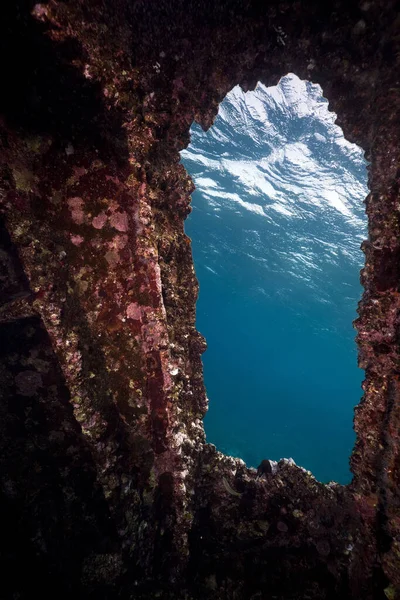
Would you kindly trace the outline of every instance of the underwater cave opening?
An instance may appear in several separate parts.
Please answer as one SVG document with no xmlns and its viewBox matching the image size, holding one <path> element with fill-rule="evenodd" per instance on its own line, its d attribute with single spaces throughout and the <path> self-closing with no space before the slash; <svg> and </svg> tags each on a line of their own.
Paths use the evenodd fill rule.
<svg viewBox="0 0 400 600">
<path fill-rule="evenodd" d="M 203 356 L 205 383 L 210 404 L 205 420 L 207 439 L 223 452 L 242 458 L 250 466 L 256 466 L 265 458 L 276 460 L 291 456 L 296 463 L 310 470 L 319 480 L 346 483 L 350 480 L 349 457 L 355 440 L 352 425 L 354 405 L 360 401 L 363 373 L 357 366 L 357 351 L 352 323 L 362 293 L 358 275 L 364 259 L 359 245 L 366 236 L 367 223 L 363 201 L 368 192 L 366 163 L 362 149 L 346 140 L 318 86 L 289 73 L 274 88 L 258 83 L 254 91 L 245 92 L 237 85 L 221 103 L 214 125 L 206 133 L 195 123 L 191 129 L 191 143 L 181 154 L 182 162 L 197 186 L 192 198 L 193 211 L 186 222 L 186 232 L 192 240 L 195 267 L 200 286 L 197 308 L 197 328 L 206 338 L 209 348 Z"/>
</svg>

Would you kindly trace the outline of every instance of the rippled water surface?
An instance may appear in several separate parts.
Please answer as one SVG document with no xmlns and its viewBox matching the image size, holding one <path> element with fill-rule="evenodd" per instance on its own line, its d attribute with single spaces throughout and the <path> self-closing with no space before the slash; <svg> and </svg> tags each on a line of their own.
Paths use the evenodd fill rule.
<svg viewBox="0 0 400 600">
<path fill-rule="evenodd" d="M 210 406 L 205 421 L 207 439 L 221 450 L 243 458 L 250 465 L 256 466 L 264 458 L 291 457 L 323 481 L 334 479 L 345 484 L 350 478 L 348 461 L 354 441 L 352 426 L 353 408 L 360 398 L 363 373 L 358 367 L 352 322 L 361 293 L 358 274 L 364 260 L 359 245 L 366 236 L 366 220 L 363 201 L 367 193 L 366 163 L 361 149 L 345 140 L 341 129 L 334 125 L 335 115 L 329 111 L 320 87 L 288 74 L 276 87 L 267 88 L 259 83 L 254 92 L 245 93 L 236 86 L 222 103 L 214 126 L 205 134 L 197 124 L 192 126 L 190 147 L 181 153 L 183 163 L 197 185 L 192 200 L 193 211 L 186 223 L 186 232 L 192 238 L 195 267 L 200 284 L 200 294 L 197 306 L 197 326 L 207 339 L 208 349 L 203 356 L 205 380 Z"/>
</svg>

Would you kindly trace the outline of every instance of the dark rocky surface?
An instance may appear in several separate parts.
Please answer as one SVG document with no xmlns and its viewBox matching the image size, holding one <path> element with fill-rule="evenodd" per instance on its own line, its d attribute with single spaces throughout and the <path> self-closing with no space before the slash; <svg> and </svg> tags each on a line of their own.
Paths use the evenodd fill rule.
<svg viewBox="0 0 400 600">
<path fill-rule="evenodd" d="M 1 29 L 2 93 L 0 98 L 1 184 L 0 310 L 1 332 L 1 561 L 3 568 L 1 596 L 12 600 L 35 597 L 217 599 L 393 599 L 400 598 L 400 542 L 399 441 L 400 415 L 399 347 L 400 273 L 399 217 L 400 111 L 400 19 L 397 1 L 228 2 L 147 0 L 54 0 L 41 4 L 19 0 L 2 7 Z M 195 329 L 196 282 L 189 240 L 182 230 L 194 185 L 179 163 L 179 150 L 188 144 L 192 119 L 209 128 L 225 94 L 238 83 L 247 91 L 259 81 L 274 85 L 287 71 L 320 84 L 348 139 L 364 147 L 369 163 L 369 239 L 364 244 L 363 294 L 357 321 L 360 366 L 366 369 L 365 394 L 355 413 L 356 444 L 351 460 L 354 479 L 348 487 L 319 484 L 310 473 L 287 461 L 261 477 L 238 460 L 223 455 L 205 442 L 202 420 L 207 407 L 200 362 L 206 343 Z"/>
</svg>

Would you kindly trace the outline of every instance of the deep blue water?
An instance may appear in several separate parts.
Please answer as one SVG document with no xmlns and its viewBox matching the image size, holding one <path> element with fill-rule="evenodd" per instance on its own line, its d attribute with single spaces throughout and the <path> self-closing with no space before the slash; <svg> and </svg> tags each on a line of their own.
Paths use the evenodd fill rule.
<svg viewBox="0 0 400 600">
<path fill-rule="evenodd" d="M 220 106 L 219 114 L 213 127 L 205 134 L 197 124 L 192 125 L 190 147 L 181 153 L 183 163 L 197 184 L 192 199 L 193 210 L 184 227 L 192 240 L 196 273 L 200 283 L 200 293 L 197 305 L 197 328 L 207 338 L 208 349 L 203 356 L 206 389 L 210 402 L 205 421 L 207 440 L 223 451 L 243 458 L 249 466 L 257 466 L 263 458 L 291 457 L 322 481 L 335 480 L 346 484 L 350 479 L 348 461 L 354 443 L 353 408 L 360 401 L 363 372 L 357 366 L 357 354 L 352 324 L 361 292 L 359 273 L 364 258 L 358 246 L 367 235 L 363 201 L 367 193 L 366 163 L 361 149 L 345 140 L 318 86 L 288 74 L 276 87 L 267 88 L 259 84 L 254 92 L 244 93 L 238 86 L 231 91 Z"/>
</svg>

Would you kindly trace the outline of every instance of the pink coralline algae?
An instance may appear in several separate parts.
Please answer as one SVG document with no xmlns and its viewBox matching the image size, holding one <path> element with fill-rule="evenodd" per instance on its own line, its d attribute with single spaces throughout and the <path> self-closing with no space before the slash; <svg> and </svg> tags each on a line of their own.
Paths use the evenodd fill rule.
<svg viewBox="0 0 400 600">
<path fill-rule="evenodd" d="M 82 236 L 78 235 L 71 235 L 70 240 L 71 238 L 71 241 L 75 246 L 79 246 L 84 240 L 84 238 Z"/>
<path fill-rule="evenodd" d="M 82 207 L 84 202 L 82 198 L 76 197 L 72 197 L 74 198 L 69 198 L 67 202 L 72 215 L 72 218 L 76 224 L 83 224 L 84 220 L 84 213 Z"/>
<path fill-rule="evenodd" d="M 39 20 L 45 21 L 44 20 L 48 13 L 48 8 L 44 5 L 39 3 L 34 6 L 32 11 L 32 15 Z"/>
<path fill-rule="evenodd" d="M 15 378 L 15 381 L 17 388 L 18 393 L 24 396 L 32 396 L 36 393 L 37 389 L 43 385 L 41 375 L 35 371 L 28 370 L 20 372 Z"/>
<path fill-rule="evenodd" d="M 107 215 L 103 212 L 100 213 L 100 214 L 93 218 L 92 223 L 93 227 L 95 227 L 97 229 L 102 229 L 107 221 Z"/>
<path fill-rule="evenodd" d="M 87 169 L 83 167 L 79 167 L 75 166 L 74 168 L 73 166 L 73 175 L 74 179 L 78 180 L 84 175 L 88 173 Z"/>
<path fill-rule="evenodd" d="M 128 216 L 126 212 L 116 212 L 110 216 L 110 224 L 116 229 L 121 232 L 125 232 L 128 231 Z"/>
<path fill-rule="evenodd" d="M 128 305 L 126 312 L 128 318 L 131 319 L 136 320 L 140 320 L 142 315 L 141 308 L 137 303 L 132 303 Z"/>
<path fill-rule="evenodd" d="M 128 240 L 128 236 L 126 235 L 116 235 L 113 240 L 112 244 L 109 246 L 119 250 L 124 249 L 127 244 Z"/>
<path fill-rule="evenodd" d="M 143 348 L 145 352 L 151 352 L 155 350 L 159 350 L 166 347 L 167 343 L 167 336 L 166 331 L 164 325 L 160 321 L 155 318 L 151 321 L 151 317 L 149 314 L 149 320 L 147 324 L 142 327 L 142 332 L 144 339 L 143 344 Z"/>
<path fill-rule="evenodd" d="M 108 263 L 110 267 L 114 267 L 119 263 L 120 259 L 118 251 L 110 250 L 105 254 L 105 258 Z"/>
</svg>

